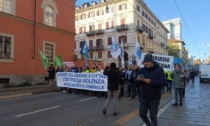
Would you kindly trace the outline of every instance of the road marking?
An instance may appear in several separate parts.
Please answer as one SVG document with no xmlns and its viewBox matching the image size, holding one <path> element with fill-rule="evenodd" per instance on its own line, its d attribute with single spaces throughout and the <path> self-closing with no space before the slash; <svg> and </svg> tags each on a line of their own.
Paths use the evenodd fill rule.
<svg viewBox="0 0 210 126">
<path fill-rule="evenodd" d="M 48 110 L 53 109 L 60 107 L 61 106 L 56 106 L 48 108 L 35 111 L 31 112 L 18 115 L 14 116 L 15 117 L 20 117 L 32 114 L 37 113 Z"/>
<path fill-rule="evenodd" d="M 121 126 L 128 122 L 128 121 L 133 119 L 134 118 L 139 114 L 139 110 L 138 109 L 134 111 L 121 118 L 115 122 L 117 124 Z"/>
<path fill-rule="evenodd" d="M 84 100 L 79 100 L 79 102 L 87 101 L 88 100 L 95 99 L 97 97 L 91 97 L 93 98 L 82 99 Z"/>
</svg>

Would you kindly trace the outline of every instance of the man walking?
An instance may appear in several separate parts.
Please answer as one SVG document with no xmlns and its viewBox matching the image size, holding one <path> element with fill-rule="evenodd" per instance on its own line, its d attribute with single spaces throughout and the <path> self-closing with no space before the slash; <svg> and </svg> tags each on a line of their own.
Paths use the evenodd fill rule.
<svg viewBox="0 0 210 126">
<path fill-rule="evenodd" d="M 109 66 L 106 67 L 104 71 L 104 75 L 107 75 L 108 77 L 108 96 L 104 106 L 103 113 L 105 116 L 106 112 L 106 111 L 111 99 L 113 99 L 114 109 L 113 110 L 113 115 L 118 115 L 117 108 L 118 99 L 119 85 L 121 73 L 120 70 L 119 71 L 116 67 L 116 62 L 115 64 L 114 62 L 110 64 L 110 69 Z M 113 98 L 112 97 L 113 95 Z"/>
<path fill-rule="evenodd" d="M 144 58 L 144 67 L 140 69 L 137 79 L 138 80 L 141 87 L 140 104 L 139 110 L 139 114 L 142 119 L 147 126 L 157 126 L 158 124 L 157 120 L 158 108 L 160 102 L 161 96 L 161 88 L 165 86 L 167 84 L 163 69 L 161 68 L 157 62 L 153 61 L 152 54 L 146 54 Z M 148 109 L 150 113 L 150 120 L 148 119 L 147 115 Z"/>
</svg>

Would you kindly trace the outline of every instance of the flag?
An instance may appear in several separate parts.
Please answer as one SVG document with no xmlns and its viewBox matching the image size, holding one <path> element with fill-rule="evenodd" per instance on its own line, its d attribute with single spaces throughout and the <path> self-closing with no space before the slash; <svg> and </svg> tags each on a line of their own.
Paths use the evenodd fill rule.
<svg viewBox="0 0 210 126">
<path fill-rule="evenodd" d="M 122 68 L 126 68 L 124 66 L 125 63 L 124 62 L 124 51 L 123 44 L 123 40 L 122 38 L 121 45 L 121 55 L 120 56 L 121 60 L 121 64 Z"/>
<path fill-rule="evenodd" d="M 62 57 L 60 54 L 57 58 L 55 55 L 55 66 L 60 67 L 58 66 L 63 66 L 63 62 Z"/>
<path fill-rule="evenodd" d="M 121 49 L 119 48 L 118 44 L 115 40 L 114 36 L 112 36 L 112 40 L 111 49 L 111 54 L 114 59 L 117 59 L 118 57 L 121 53 Z"/>
<path fill-rule="evenodd" d="M 179 64 L 184 62 L 184 61 L 182 58 L 178 58 L 174 57 L 174 64 Z"/>
<path fill-rule="evenodd" d="M 42 62 L 44 69 L 47 69 L 49 66 L 49 62 L 46 56 L 39 50 L 40 56 L 42 60 Z"/>
<path fill-rule="evenodd" d="M 137 40 L 135 46 L 134 54 L 136 58 L 136 60 L 137 66 L 141 67 L 142 62 L 141 61 L 141 54 L 142 54 L 139 43 L 138 42 Z"/>
<path fill-rule="evenodd" d="M 83 44 L 81 50 L 80 49 L 80 54 L 86 55 L 85 56 L 85 58 L 89 58 L 88 52 L 89 50 L 85 40 L 84 39 Z"/>
</svg>

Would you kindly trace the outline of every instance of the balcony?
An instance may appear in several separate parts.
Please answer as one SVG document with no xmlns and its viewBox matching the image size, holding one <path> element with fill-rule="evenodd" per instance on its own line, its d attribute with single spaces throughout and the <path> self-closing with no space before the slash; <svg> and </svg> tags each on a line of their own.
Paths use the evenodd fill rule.
<svg viewBox="0 0 210 126">
<path fill-rule="evenodd" d="M 136 26 L 136 29 L 139 33 L 143 33 L 143 28 L 140 26 Z"/>
<path fill-rule="evenodd" d="M 128 25 L 119 25 L 121 26 L 117 26 L 116 29 L 119 33 L 119 31 L 128 30 Z"/>
<path fill-rule="evenodd" d="M 92 47 L 91 45 L 89 48 L 89 51 L 93 51 L 94 49 L 93 45 Z"/>
<path fill-rule="evenodd" d="M 97 35 L 104 34 L 104 30 L 95 30 L 95 34 Z"/>
<path fill-rule="evenodd" d="M 94 31 L 90 31 L 86 32 L 86 35 L 89 36 L 94 36 Z"/>
<path fill-rule="evenodd" d="M 148 36 L 150 39 L 154 39 L 154 36 L 150 33 L 149 32 Z"/>
<path fill-rule="evenodd" d="M 162 47 L 166 45 L 165 44 L 164 42 L 160 42 L 160 44 Z"/>
<path fill-rule="evenodd" d="M 98 46 L 94 46 L 96 47 L 93 49 L 98 50 L 103 50 L 104 48 L 104 46 L 102 45 Z"/>
</svg>

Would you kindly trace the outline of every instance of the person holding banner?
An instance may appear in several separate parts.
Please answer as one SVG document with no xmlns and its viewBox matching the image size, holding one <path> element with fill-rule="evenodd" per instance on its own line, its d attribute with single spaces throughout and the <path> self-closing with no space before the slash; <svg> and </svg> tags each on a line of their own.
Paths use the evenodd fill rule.
<svg viewBox="0 0 210 126">
<path fill-rule="evenodd" d="M 104 75 L 108 76 L 108 96 L 105 103 L 103 111 L 104 116 L 106 113 L 107 108 L 112 98 L 113 100 L 114 107 L 113 111 L 113 115 L 118 115 L 117 108 L 118 99 L 119 85 L 121 73 L 120 70 L 119 71 L 116 67 L 116 62 L 115 64 L 114 62 L 110 64 L 110 68 L 109 66 L 106 67 L 104 71 Z"/>
<path fill-rule="evenodd" d="M 165 86 L 166 86 L 167 83 L 163 68 L 160 67 L 158 63 L 153 60 L 153 58 L 152 54 L 146 54 L 144 58 L 144 67 L 140 69 L 137 79 L 138 82 L 136 83 L 140 84 L 141 92 L 140 97 L 140 101 L 139 114 L 141 118 L 147 126 L 156 126 L 158 125 L 157 118 L 158 111 L 158 107 L 160 103 L 161 95 L 161 88 Z M 150 113 L 150 121 L 147 116 L 147 115 L 148 109 Z"/>
<path fill-rule="evenodd" d="M 53 84 L 55 76 L 55 69 L 53 65 L 54 64 L 51 64 L 48 70 L 49 77 L 48 75 L 49 79 L 49 83 L 48 87 L 54 86 L 53 85 Z"/>
</svg>

